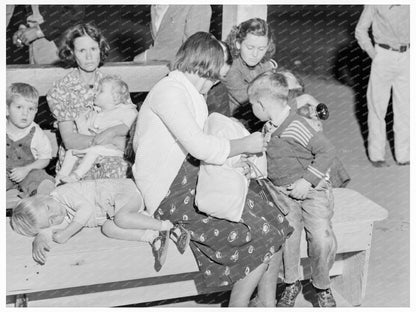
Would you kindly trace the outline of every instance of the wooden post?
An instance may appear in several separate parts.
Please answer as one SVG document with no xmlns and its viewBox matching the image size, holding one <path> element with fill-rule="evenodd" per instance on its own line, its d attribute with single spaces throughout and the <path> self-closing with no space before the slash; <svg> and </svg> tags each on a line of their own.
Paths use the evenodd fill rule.
<svg viewBox="0 0 416 312">
<path fill-rule="evenodd" d="M 222 40 L 225 40 L 229 33 L 232 27 L 239 24 L 244 21 L 251 18 L 257 17 L 262 19 L 267 20 L 267 5 L 223 5 L 223 10 L 222 33 Z"/>
</svg>

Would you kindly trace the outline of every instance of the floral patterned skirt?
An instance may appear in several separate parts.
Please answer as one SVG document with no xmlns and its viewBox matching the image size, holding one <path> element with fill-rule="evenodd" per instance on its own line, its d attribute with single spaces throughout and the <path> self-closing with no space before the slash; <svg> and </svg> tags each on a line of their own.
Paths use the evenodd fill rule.
<svg viewBox="0 0 416 312">
<path fill-rule="evenodd" d="M 130 172 L 131 166 L 128 161 L 119 156 L 98 156 L 94 164 L 91 168 L 81 180 L 88 180 L 105 179 L 109 178 L 114 179 L 124 178 L 128 178 L 132 176 Z M 65 155 L 65 149 L 60 145 L 58 152 L 58 156 L 59 160 L 56 166 L 56 171 L 59 171 Z M 78 165 L 78 161 L 74 167 L 75 169 Z"/>
<path fill-rule="evenodd" d="M 203 274 L 207 287 L 214 287 L 230 285 L 243 278 L 264 262 L 269 260 L 274 253 L 279 250 L 293 229 L 276 208 L 272 206 L 259 195 L 260 189 L 255 190 L 256 184 L 251 182 L 241 220 L 239 223 L 209 216 L 198 211 L 194 204 L 196 183 L 199 169 L 199 161 L 189 155 L 184 162 L 167 195 L 154 214 L 156 219 L 169 220 L 174 223 L 181 223 L 191 234 L 190 246 L 193 252 L 200 270 Z"/>
</svg>

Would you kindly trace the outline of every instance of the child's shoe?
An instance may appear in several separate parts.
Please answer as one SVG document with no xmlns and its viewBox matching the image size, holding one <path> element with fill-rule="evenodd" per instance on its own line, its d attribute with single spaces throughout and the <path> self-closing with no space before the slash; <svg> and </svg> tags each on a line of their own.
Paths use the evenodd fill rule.
<svg viewBox="0 0 416 312">
<path fill-rule="evenodd" d="M 319 307 L 336 307 L 336 302 L 333 296 L 332 292 L 330 288 L 327 289 L 318 291 L 317 292 L 317 296 Z"/>
<path fill-rule="evenodd" d="M 150 243 L 152 248 L 152 252 L 155 259 L 154 267 L 157 272 L 161 270 L 162 267 L 166 260 L 169 242 L 168 236 L 169 232 L 170 231 L 161 231 L 160 233 L 159 231 L 159 236 L 154 239 L 152 243 Z"/>
<path fill-rule="evenodd" d="M 298 279 L 296 282 L 292 284 L 288 284 L 285 288 L 282 295 L 277 304 L 277 307 L 294 307 L 296 300 L 297 297 L 302 290 L 302 285 L 301 283 Z"/>
<path fill-rule="evenodd" d="M 189 232 L 181 225 L 180 224 L 176 224 L 170 231 L 171 236 L 177 247 L 178 251 L 182 254 L 184 253 L 186 249 L 189 244 L 191 236 Z"/>
</svg>

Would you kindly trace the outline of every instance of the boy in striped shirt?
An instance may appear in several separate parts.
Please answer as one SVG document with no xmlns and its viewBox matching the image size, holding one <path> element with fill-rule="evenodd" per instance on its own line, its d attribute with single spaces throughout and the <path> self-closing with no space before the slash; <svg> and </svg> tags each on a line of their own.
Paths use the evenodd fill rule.
<svg viewBox="0 0 416 312">
<path fill-rule="evenodd" d="M 286 287 L 277 305 L 281 307 L 293 307 L 297 296 L 303 290 L 299 279 L 300 243 L 302 229 L 305 228 L 308 245 L 308 254 L 311 261 L 312 274 L 311 281 L 316 290 L 319 307 L 332 307 L 337 306 L 330 288 L 329 271 L 334 263 L 337 245 L 331 222 L 334 211 L 332 188 L 329 179 L 329 169 L 336 156 L 336 150 L 323 133 L 314 127 L 314 120 L 298 115 L 295 100 L 288 98 L 288 82 L 283 74 L 273 70 L 264 73 L 255 78 L 249 85 L 248 90 L 249 99 L 255 116 L 266 123 L 264 129 L 265 135 L 270 137 L 266 153 L 267 157 L 267 171 L 269 179 L 291 199 L 287 219 L 295 230 L 284 246 L 283 253 L 283 258 Z"/>
</svg>

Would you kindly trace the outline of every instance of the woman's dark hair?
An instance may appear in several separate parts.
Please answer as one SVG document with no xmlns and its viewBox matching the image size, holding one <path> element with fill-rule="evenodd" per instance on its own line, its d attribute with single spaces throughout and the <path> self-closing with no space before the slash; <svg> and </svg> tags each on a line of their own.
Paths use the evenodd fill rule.
<svg viewBox="0 0 416 312">
<path fill-rule="evenodd" d="M 175 62 L 173 63 L 172 70 L 177 70 L 185 72 L 198 74 L 200 77 L 209 79 L 214 81 L 220 79 L 220 71 L 224 64 L 225 64 L 226 50 L 220 42 L 214 36 L 209 33 L 203 32 L 197 32 L 188 38 L 179 49 L 176 55 Z"/>
<path fill-rule="evenodd" d="M 240 44 L 245 40 L 248 34 L 252 34 L 258 36 L 266 36 L 268 40 L 268 48 L 266 53 L 261 62 L 269 61 L 273 56 L 275 52 L 275 44 L 273 39 L 273 35 L 271 29 L 268 25 L 267 22 L 262 19 L 258 18 L 253 18 L 239 24 L 238 26 L 234 26 L 227 37 L 226 42 L 230 47 L 232 55 L 234 59 L 238 58 L 240 55 L 240 51 L 236 45 L 237 41 Z"/>
<path fill-rule="evenodd" d="M 59 56 L 62 61 L 69 67 L 76 67 L 77 63 L 74 54 L 74 42 L 78 37 L 88 36 L 98 43 L 100 51 L 100 62 L 99 66 L 101 66 L 108 55 L 110 49 L 109 45 L 99 29 L 95 25 L 91 23 L 80 23 L 66 30 L 62 37 L 60 44 L 59 52 Z"/>
</svg>

